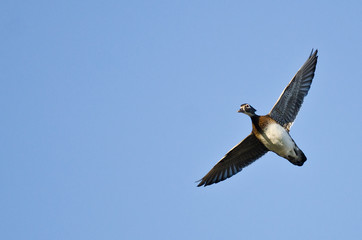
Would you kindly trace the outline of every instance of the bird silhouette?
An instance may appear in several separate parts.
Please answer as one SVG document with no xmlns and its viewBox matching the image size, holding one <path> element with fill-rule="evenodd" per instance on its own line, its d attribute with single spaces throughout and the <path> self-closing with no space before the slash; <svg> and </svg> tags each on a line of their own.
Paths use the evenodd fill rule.
<svg viewBox="0 0 362 240">
<path fill-rule="evenodd" d="M 228 152 L 199 182 L 198 186 L 207 186 L 224 180 L 234 175 L 269 151 L 271 151 L 286 159 L 295 165 L 302 166 L 307 159 L 302 151 L 291 137 L 289 133 L 291 127 L 311 86 L 312 81 L 314 77 L 318 56 L 317 57 L 318 50 L 312 51 L 311 54 L 286 87 L 273 107 L 269 114 L 262 116 L 256 115 L 256 109 L 246 103 L 241 105 L 238 112 L 246 114 L 251 118 L 252 124 L 252 132 L 243 140 Z"/>
</svg>

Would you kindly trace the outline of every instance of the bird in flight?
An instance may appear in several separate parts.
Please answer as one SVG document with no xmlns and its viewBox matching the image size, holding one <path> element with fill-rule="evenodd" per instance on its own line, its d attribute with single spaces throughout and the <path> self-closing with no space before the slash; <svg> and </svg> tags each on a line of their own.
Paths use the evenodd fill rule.
<svg viewBox="0 0 362 240">
<path fill-rule="evenodd" d="M 302 151 L 291 137 L 289 133 L 291 127 L 299 111 L 305 97 L 310 89 L 316 67 L 318 56 L 317 57 L 318 50 L 312 51 L 310 56 L 298 71 L 284 90 L 268 115 L 260 116 L 256 114 L 256 109 L 249 104 L 242 104 L 238 112 L 246 114 L 251 118 L 252 124 L 252 132 L 243 140 L 228 152 L 199 182 L 198 187 L 203 186 L 207 186 L 224 180 L 234 175 L 269 151 L 271 151 L 284 158 L 293 164 L 301 167 L 307 159 Z"/>
</svg>

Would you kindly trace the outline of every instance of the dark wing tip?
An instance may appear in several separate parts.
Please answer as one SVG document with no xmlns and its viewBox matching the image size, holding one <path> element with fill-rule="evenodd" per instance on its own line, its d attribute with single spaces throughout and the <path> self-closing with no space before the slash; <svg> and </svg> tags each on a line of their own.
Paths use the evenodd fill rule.
<svg viewBox="0 0 362 240">
<path fill-rule="evenodd" d="M 205 177 L 197 181 L 196 180 L 196 184 L 197 182 L 201 182 L 196 186 L 199 187 L 203 186 L 205 187 L 209 185 L 215 184 L 223 180 L 220 180 L 212 181 L 213 178 L 208 176 L 207 174 Z"/>
<path fill-rule="evenodd" d="M 213 175 L 212 176 L 206 175 L 205 177 L 195 182 L 201 182 L 196 186 L 199 187 L 204 186 L 204 187 L 214 184 L 218 183 L 225 180 L 230 177 L 234 175 L 219 178 Z"/>
<path fill-rule="evenodd" d="M 202 186 L 205 184 L 201 181 L 204 179 L 200 179 L 200 180 L 195 181 L 195 183 L 200 183 L 196 186 L 198 187 Z"/>
<path fill-rule="evenodd" d="M 196 186 L 198 187 L 202 186 L 206 187 L 206 186 L 218 183 L 227 179 L 228 178 L 232 177 L 232 176 L 241 171 L 241 167 L 239 170 L 239 168 L 235 166 L 234 169 L 236 170 L 232 171 L 233 170 L 229 171 L 225 169 L 215 169 L 215 167 L 217 167 L 220 162 L 214 166 L 203 178 L 196 182 L 201 182 Z"/>
<path fill-rule="evenodd" d="M 314 48 L 312 48 L 309 58 L 314 57 L 317 55 L 318 51 L 318 50 L 317 48 L 314 52 Z"/>
</svg>

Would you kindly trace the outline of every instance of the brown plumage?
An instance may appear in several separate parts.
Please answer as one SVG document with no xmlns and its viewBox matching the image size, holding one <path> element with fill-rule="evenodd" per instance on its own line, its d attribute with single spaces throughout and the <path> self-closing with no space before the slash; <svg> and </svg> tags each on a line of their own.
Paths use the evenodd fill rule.
<svg viewBox="0 0 362 240">
<path fill-rule="evenodd" d="M 264 129 L 270 124 L 275 123 L 277 122 L 268 115 L 263 116 L 259 116 L 255 115 L 256 116 L 251 117 L 252 123 L 252 132 L 256 137 L 260 142 L 260 140 L 262 137 L 264 138 L 271 143 L 269 139 L 266 137 Z"/>
</svg>

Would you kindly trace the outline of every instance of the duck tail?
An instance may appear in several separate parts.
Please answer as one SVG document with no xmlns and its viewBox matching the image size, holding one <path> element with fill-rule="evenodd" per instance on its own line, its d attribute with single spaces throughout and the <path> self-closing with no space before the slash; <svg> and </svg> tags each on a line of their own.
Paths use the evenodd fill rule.
<svg viewBox="0 0 362 240">
<path fill-rule="evenodd" d="M 293 164 L 298 166 L 302 166 L 307 159 L 304 153 L 300 149 L 296 147 L 294 150 L 296 155 L 296 157 L 287 156 L 289 157 L 287 159 Z"/>
</svg>

